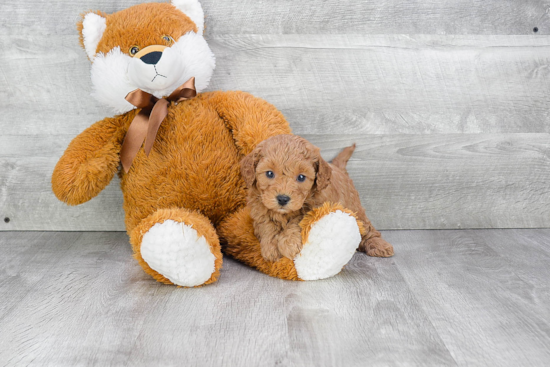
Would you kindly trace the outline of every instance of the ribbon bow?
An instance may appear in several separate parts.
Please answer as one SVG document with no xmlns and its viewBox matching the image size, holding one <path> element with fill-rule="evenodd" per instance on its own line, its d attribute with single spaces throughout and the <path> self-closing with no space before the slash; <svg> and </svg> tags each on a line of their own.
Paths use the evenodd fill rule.
<svg viewBox="0 0 550 367">
<path fill-rule="evenodd" d="M 124 171 L 128 173 L 133 161 L 142 145 L 145 139 L 144 151 L 148 157 L 156 137 L 157 132 L 162 122 L 168 113 L 168 106 L 170 102 L 178 102 L 196 97 L 195 78 L 192 77 L 175 90 L 170 96 L 160 99 L 151 94 L 138 89 L 131 92 L 127 95 L 125 99 L 137 108 L 141 108 L 141 111 L 135 116 L 130 125 L 121 148 L 120 158 Z"/>
</svg>

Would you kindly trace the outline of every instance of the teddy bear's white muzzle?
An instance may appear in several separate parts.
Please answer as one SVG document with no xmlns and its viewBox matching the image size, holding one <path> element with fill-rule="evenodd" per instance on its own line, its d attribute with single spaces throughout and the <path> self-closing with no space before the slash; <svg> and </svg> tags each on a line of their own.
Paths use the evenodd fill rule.
<svg viewBox="0 0 550 367">
<path fill-rule="evenodd" d="M 154 51 L 147 53 L 139 58 L 133 58 L 129 64 L 128 69 L 128 77 L 138 88 L 149 92 L 153 92 L 167 89 L 177 83 L 183 71 L 183 65 L 177 53 L 170 48 L 167 48 L 162 51 Z"/>
</svg>

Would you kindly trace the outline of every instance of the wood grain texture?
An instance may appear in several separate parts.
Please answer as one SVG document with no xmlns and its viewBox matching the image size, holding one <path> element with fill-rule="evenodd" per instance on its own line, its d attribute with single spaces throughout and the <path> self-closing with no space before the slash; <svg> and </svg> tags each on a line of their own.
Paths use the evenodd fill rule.
<svg viewBox="0 0 550 367">
<path fill-rule="evenodd" d="M 357 148 L 348 165 L 348 169 L 370 218 L 375 226 L 384 229 L 438 229 L 487 228 L 537 228 L 550 227 L 550 134 L 437 134 L 433 135 L 362 135 L 351 136 L 305 135 L 310 141 L 322 148 L 322 154 L 330 160 L 344 147 L 356 143 Z"/>
<path fill-rule="evenodd" d="M 174 294 L 156 305 L 155 310 L 143 323 L 141 337 L 135 344 L 135 352 L 129 360 L 130 365 L 154 363 L 157 356 L 161 355 L 168 360 L 178 360 L 184 356 L 186 365 L 207 366 L 225 365 L 230 366 L 348 366 L 402 364 L 454 365 L 454 361 L 433 330 L 429 320 L 415 307 L 416 301 L 390 259 L 374 262 L 365 255 L 357 255 L 356 259 L 340 277 L 319 282 L 291 282 L 270 278 L 242 265 L 226 259 L 221 281 L 214 292 L 207 287 L 193 298 L 183 293 Z M 155 343 L 145 336 L 155 335 Z M 193 304 L 201 304 L 200 310 Z M 173 340 L 186 341 L 180 344 Z M 400 353 L 394 352 L 397 345 Z M 207 336 L 207 341 L 199 335 Z"/>
<path fill-rule="evenodd" d="M 108 358 L 110 364 L 119 365 L 126 360 L 131 352 L 128 342 L 135 339 L 139 330 L 139 319 L 133 318 L 138 314 L 146 316 L 148 312 L 147 303 L 147 289 L 141 286 L 145 274 L 132 259 L 127 236 L 123 233 L 73 233 L 80 236 L 75 240 L 68 239 L 67 234 L 47 233 L 42 235 L 51 241 L 57 239 L 58 247 L 70 246 L 67 251 L 57 250 L 58 261 L 49 261 L 49 267 L 45 270 L 33 268 L 31 264 L 23 264 L 13 271 L 19 273 L 34 272 L 42 277 L 42 281 L 31 289 L 18 304 L 2 316 L 2 330 L 11 330 L 10 335 L 0 341 L 0 365 L 30 364 L 66 366 L 104 364 L 93 360 Z M 44 252 L 53 250 L 43 248 L 40 243 L 34 242 L 35 256 L 40 258 Z M 2 248 L 9 252 L 13 248 L 8 241 L 2 239 Z"/>
<path fill-rule="evenodd" d="M 292 282 L 271 278 L 226 257 L 219 282 L 202 288 L 186 289 L 158 284 L 146 275 L 132 258 L 127 236 L 122 233 L 0 232 L 0 246 L 8 260 L 0 268 L 0 296 L 8 295 L 18 289 L 24 290 L 8 308 L 0 308 L 0 365 L 44 365 L 67 366 L 83 365 L 244 366 L 382 366 L 395 365 L 424 366 L 547 366 L 550 362 L 549 293 L 540 292 L 550 281 L 550 270 L 546 265 L 531 269 L 531 264 L 543 264 L 549 255 L 550 230 L 457 230 L 451 231 L 387 231 L 382 234 L 396 247 L 396 256 L 389 259 L 372 258 L 358 252 L 340 275 L 322 281 Z"/>
<path fill-rule="evenodd" d="M 470 231 L 403 231 L 386 233 L 386 239 L 395 244 L 407 244 L 403 246 L 397 245 L 395 262 L 410 288 L 425 311 L 458 365 L 545 366 L 550 360 L 549 294 L 537 292 L 537 285 L 521 274 L 530 271 L 530 261 L 537 262 L 541 246 L 545 248 L 550 241 L 550 231 L 506 230 Z M 534 235 L 542 241 L 536 246 L 529 246 L 523 255 L 526 262 L 516 261 L 507 251 L 520 243 L 525 243 L 525 237 Z M 550 271 L 547 266 L 537 275 L 546 282 L 550 281 Z"/>
<path fill-rule="evenodd" d="M 231 1 L 225 0 L 201 0 L 206 17 L 206 35 L 229 34 L 282 34 L 297 33 L 320 34 L 350 34 L 354 33 L 377 34 L 532 34 L 534 27 L 538 27 L 538 34 L 550 34 L 549 0 L 525 0 L 521 1 L 505 0 L 393 0 L 329 1 L 257 0 Z M 12 35 L 25 34 L 72 34 L 79 14 L 90 9 L 111 13 L 138 3 L 148 2 L 152 0 L 59 0 L 52 2 L 32 0 L 19 1 L 15 0 L 3 0 L 0 6 L 0 19 L 4 20 L 0 33 Z"/>
<path fill-rule="evenodd" d="M 276 26 L 295 31 L 278 31 L 265 22 L 265 33 L 317 33 L 313 34 L 246 34 L 259 27 L 251 21 L 236 23 L 232 17 L 248 20 L 267 5 L 263 2 L 203 2 L 214 26 L 207 35 L 218 62 L 209 90 L 243 89 L 274 104 L 284 113 L 296 133 L 312 139 L 330 154 L 354 140 L 368 148 L 349 165 L 372 221 L 380 229 L 550 227 L 548 184 L 548 134 L 550 130 L 550 39 L 541 25 L 539 35 L 485 35 L 485 31 L 464 31 L 457 35 L 399 35 L 390 33 L 406 30 L 407 22 L 400 22 L 379 36 L 360 26 L 353 35 L 325 18 L 327 4 L 275 2 L 263 16 L 280 17 L 282 9 L 301 7 L 300 17 L 309 11 L 312 22 L 322 18 L 326 28 L 311 28 L 298 17 L 294 26 L 280 21 Z M 72 138 L 94 122 L 112 114 L 90 97 L 89 63 L 79 46 L 73 26 L 78 11 L 93 7 L 110 12 L 131 5 L 126 1 L 41 2 L 31 1 L 22 5 L 9 0 L 1 3 L 0 16 L 11 20 L 1 23 L 0 52 L 0 171 L 0 230 L 123 230 L 122 200 L 116 179 L 99 197 L 82 206 L 70 209 L 55 199 L 50 189 L 50 176 L 56 162 Z M 473 17 L 489 16 L 504 20 L 513 13 L 519 23 L 546 19 L 547 2 L 475 2 L 395 2 L 351 2 L 347 11 L 339 10 L 344 3 L 332 4 L 331 12 L 354 28 L 354 19 L 376 7 L 377 20 L 408 9 L 407 16 L 414 20 L 413 6 L 427 17 L 425 22 L 414 22 L 431 33 L 429 20 L 435 14 L 454 16 L 453 22 L 441 17 L 450 28 L 464 21 L 474 27 Z M 456 10 L 467 5 L 468 15 L 458 16 Z M 38 17 L 56 17 L 54 22 L 37 21 Z M 488 9 L 476 13 L 469 10 L 483 6 Z M 229 29 L 239 23 L 243 32 Z M 494 27 L 491 33 L 503 33 Z"/>
<path fill-rule="evenodd" d="M 545 307 L 544 305 L 550 297 L 549 267 L 550 259 L 550 241 L 546 235 L 547 231 L 513 230 L 506 230 L 504 231 L 496 231 L 489 236 L 484 236 L 484 244 L 490 247 L 509 263 L 509 267 L 514 269 L 515 274 L 525 283 L 523 290 L 529 293 L 529 299 L 530 303 L 538 305 L 536 312 L 546 320 L 550 320 L 550 307 Z M 509 239 L 512 232 L 512 240 Z"/>
<path fill-rule="evenodd" d="M 550 84 L 546 82 L 550 76 L 550 36 L 534 37 L 529 36 L 341 35 L 245 35 L 241 36 L 218 36 L 208 41 L 217 57 L 217 66 L 209 90 L 244 90 L 269 101 L 282 111 L 298 134 L 368 133 L 373 134 L 479 133 L 550 132 Z M 89 96 L 91 89 L 88 61 L 75 36 L 34 37 L 30 39 L 18 37 L 0 36 L 0 47 L 11 51 L 0 54 L 0 81 L 8 87 L 0 92 L 0 110 L 4 111 L 2 122 L 4 134 L 77 134 L 92 123 L 112 114 Z"/>
<path fill-rule="evenodd" d="M 373 133 L 377 134 L 476 133 L 550 132 L 549 119 L 550 85 L 542 80 L 550 78 L 550 37 L 538 38 L 526 36 L 447 36 L 293 35 L 267 36 L 218 37 L 210 42 L 217 56 L 218 66 L 210 86 L 214 89 L 224 89 L 232 84 L 266 99 L 279 108 L 287 116 L 297 134 Z"/>
<path fill-rule="evenodd" d="M 550 227 L 550 134 L 544 134 L 357 135 L 353 136 L 345 135 L 303 135 L 309 140 L 321 148 L 325 159 L 331 159 L 344 147 L 357 143 L 357 149 L 347 166 L 360 194 L 368 216 L 378 229 L 527 228 Z M 0 222 L 0 228 L 4 230 L 124 230 L 122 204 L 122 198 L 116 178 L 98 197 L 78 207 L 68 207 L 57 200 L 50 189 L 50 173 L 70 138 L 64 135 L 56 136 L 57 142 L 54 147 L 41 136 L 8 136 L 0 136 L 0 149 L 6 152 L 1 162 L 2 175 L 0 181 L 3 188 L 0 198 L 0 218 L 9 217 L 10 223 Z"/>
<path fill-rule="evenodd" d="M 391 259 L 371 259 L 360 253 L 340 277 L 318 282 L 290 282 L 268 277 L 226 258 L 220 281 L 213 285 L 196 289 L 184 289 L 160 285 L 148 277 L 131 258 L 126 236 L 119 233 L 84 233 L 56 265 L 43 275 L 43 279 L 26 298 L 0 320 L 0 364 L 5 365 L 112 365 L 265 366 L 279 365 L 290 366 L 337 366 L 386 365 L 390 362 L 439 365 L 455 365 L 425 314 L 416 306 L 416 302 Z M 23 262 L 16 271 L 24 272 L 27 266 Z M 45 237 L 56 238 L 57 233 L 46 233 Z"/>
<path fill-rule="evenodd" d="M 0 320 L 14 310 L 51 268 L 55 267 L 58 262 L 82 234 L 77 232 L 61 233 L 54 236 L 40 232 L 5 232 L 0 237 L 0 248 L 2 252 L 0 259 L 0 296 L 2 300 L 0 304 Z"/>
</svg>

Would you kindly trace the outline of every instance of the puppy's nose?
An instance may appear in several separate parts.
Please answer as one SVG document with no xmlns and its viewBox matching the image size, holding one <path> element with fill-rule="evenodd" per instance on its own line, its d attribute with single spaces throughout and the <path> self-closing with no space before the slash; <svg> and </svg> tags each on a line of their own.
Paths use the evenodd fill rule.
<svg viewBox="0 0 550 367">
<path fill-rule="evenodd" d="M 292 199 L 289 196 L 285 195 L 279 195 L 276 197 L 279 204 L 279 205 L 284 206 Z"/>
<path fill-rule="evenodd" d="M 146 54 L 141 57 L 140 56 L 141 62 L 142 61 L 147 64 L 153 64 L 153 65 L 157 64 L 160 59 L 162 56 L 162 52 L 158 51 L 154 51 Z"/>
</svg>

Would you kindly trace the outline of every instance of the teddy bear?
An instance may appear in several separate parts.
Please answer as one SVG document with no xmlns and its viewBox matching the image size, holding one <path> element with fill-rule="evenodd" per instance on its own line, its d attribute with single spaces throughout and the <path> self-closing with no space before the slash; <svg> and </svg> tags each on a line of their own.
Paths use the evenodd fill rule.
<svg viewBox="0 0 550 367">
<path fill-rule="evenodd" d="M 52 176 L 52 189 L 58 199 L 70 205 L 82 204 L 99 194 L 118 173 L 124 201 L 125 225 L 135 257 L 145 272 L 159 282 L 185 287 L 194 287 L 213 283 L 218 279 L 222 265 L 222 252 L 271 276 L 293 280 L 309 280 L 325 278 L 337 274 L 351 258 L 360 240 L 360 225 L 352 212 L 338 204 L 327 204 L 309 213 L 303 224 L 303 250 L 293 259 L 284 258 L 272 263 L 263 259 L 246 204 L 246 186 L 240 174 L 240 161 L 262 141 L 275 135 L 292 133 L 282 113 L 265 101 L 241 91 L 223 91 L 205 92 L 215 67 L 215 58 L 203 36 L 204 13 L 198 0 L 173 0 L 167 3 L 143 3 L 108 15 L 98 11 L 86 12 L 77 26 L 81 44 L 91 62 L 92 95 L 100 102 L 110 107 L 115 114 L 93 124 L 73 139 L 55 167 Z"/>
</svg>

